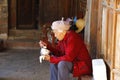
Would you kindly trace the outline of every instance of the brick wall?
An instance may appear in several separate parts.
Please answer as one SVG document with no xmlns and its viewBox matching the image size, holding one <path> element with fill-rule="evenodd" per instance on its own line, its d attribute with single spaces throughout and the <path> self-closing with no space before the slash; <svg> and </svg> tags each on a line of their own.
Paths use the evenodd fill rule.
<svg viewBox="0 0 120 80">
<path fill-rule="evenodd" d="M 7 0 L 0 0 L 0 39 L 7 39 L 8 29 L 8 9 Z"/>
</svg>

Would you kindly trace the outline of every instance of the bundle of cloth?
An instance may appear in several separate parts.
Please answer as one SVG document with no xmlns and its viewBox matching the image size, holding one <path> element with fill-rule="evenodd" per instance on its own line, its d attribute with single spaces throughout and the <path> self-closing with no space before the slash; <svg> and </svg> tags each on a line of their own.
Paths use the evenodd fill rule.
<svg viewBox="0 0 120 80">
<path fill-rule="evenodd" d="M 40 50 L 40 54 L 39 59 L 41 64 L 43 59 L 44 61 L 45 55 L 49 55 L 50 51 L 48 50 L 46 46 L 43 46 Z"/>
</svg>

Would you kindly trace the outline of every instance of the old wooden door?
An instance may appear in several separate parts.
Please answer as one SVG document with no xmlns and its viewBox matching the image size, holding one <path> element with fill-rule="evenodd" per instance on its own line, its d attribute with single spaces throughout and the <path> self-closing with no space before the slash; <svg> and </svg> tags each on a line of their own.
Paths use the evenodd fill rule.
<svg viewBox="0 0 120 80">
<path fill-rule="evenodd" d="M 82 9 L 80 6 L 80 3 L 85 3 L 85 1 L 79 0 L 8 0 L 9 4 L 9 26 L 10 28 L 25 29 L 34 29 L 38 28 L 38 25 L 42 25 L 47 23 L 52 22 L 55 20 L 60 19 L 63 17 L 66 18 L 71 17 L 69 18 L 76 16 L 78 16 L 78 18 L 83 14 L 80 14 Z"/>
<path fill-rule="evenodd" d="M 70 2 L 72 1 L 66 0 L 49 0 L 51 1 L 47 0 L 40 0 L 40 8 L 39 9 L 40 13 L 39 11 L 40 17 L 40 23 L 44 24 L 47 23 L 51 22 L 58 19 L 61 19 L 61 17 L 68 17 L 70 13 L 69 14 L 70 10 Z"/>
<path fill-rule="evenodd" d="M 46 23 L 51 22 L 58 19 L 61 19 L 61 17 L 70 17 L 70 16 L 73 10 L 74 13 L 74 10 L 73 5 L 76 5 L 71 3 L 75 2 L 73 1 L 75 0 L 68 1 L 70 0 L 49 0 L 51 1 L 47 0 L 9 0 L 9 24 L 10 28 L 14 28 L 14 27 L 18 29 L 32 29 L 37 28 L 38 21 L 40 24 L 38 25 L 41 25 Z"/>
<path fill-rule="evenodd" d="M 38 14 L 38 9 L 37 11 L 39 3 L 38 0 L 17 0 L 17 28 L 20 29 L 33 29 L 37 28 L 37 21 L 38 19 L 37 20 Z"/>
</svg>

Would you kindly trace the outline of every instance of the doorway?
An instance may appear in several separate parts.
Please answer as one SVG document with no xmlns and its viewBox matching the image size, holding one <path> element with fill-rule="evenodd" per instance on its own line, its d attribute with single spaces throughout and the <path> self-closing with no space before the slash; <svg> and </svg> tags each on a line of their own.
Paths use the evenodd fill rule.
<svg viewBox="0 0 120 80">
<path fill-rule="evenodd" d="M 21 30 L 28 29 L 37 29 L 38 28 L 38 24 L 39 10 L 39 0 L 8 0 L 8 4 L 9 16 L 9 21 L 8 19 L 9 25 L 10 27 L 8 28 L 12 28 L 15 27 L 17 29 L 23 29 Z"/>
</svg>

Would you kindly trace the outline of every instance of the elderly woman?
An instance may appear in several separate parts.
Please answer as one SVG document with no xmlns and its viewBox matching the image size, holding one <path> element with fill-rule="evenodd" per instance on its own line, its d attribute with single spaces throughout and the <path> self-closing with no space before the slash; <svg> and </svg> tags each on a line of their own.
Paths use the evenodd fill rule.
<svg viewBox="0 0 120 80">
<path fill-rule="evenodd" d="M 88 74 L 88 75 L 92 73 L 92 65 L 91 58 L 85 45 L 83 40 L 81 39 L 80 35 L 75 32 L 76 31 L 69 30 L 70 26 L 66 21 L 61 20 L 59 21 L 55 21 L 53 22 L 51 27 L 55 37 L 58 39 L 58 42 L 56 46 L 54 47 L 53 47 L 50 45 L 42 41 L 40 41 L 40 47 L 44 46 L 48 46 L 47 47 L 52 53 L 52 55 L 46 55 L 45 60 L 49 61 L 50 63 L 50 80 L 70 80 L 69 76 L 72 72 L 74 77 L 81 77 L 79 76 L 84 75 Z M 80 80 L 80 78 L 78 79 Z"/>
</svg>

